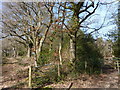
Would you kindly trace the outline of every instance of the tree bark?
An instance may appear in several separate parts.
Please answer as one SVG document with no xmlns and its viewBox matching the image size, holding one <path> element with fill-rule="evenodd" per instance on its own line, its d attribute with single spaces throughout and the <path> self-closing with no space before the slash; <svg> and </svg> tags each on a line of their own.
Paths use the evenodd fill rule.
<svg viewBox="0 0 120 90">
<path fill-rule="evenodd" d="M 62 46 L 60 41 L 59 46 L 59 55 L 60 65 L 62 65 L 62 52 L 61 54 Z"/>
<path fill-rule="evenodd" d="M 27 57 L 31 57 L 31 48 L 29 46 L 27 49 Z"/>
<path fill-rule="evenodd" d="M 74 63 L 74 62 L 76 59 L 76 41 L 74 41 L 75 39 L 73 41 L 73 38 L 70 38 L 70 62 L 73 63 Z"/>
<path fill-rule="evenodd" d="M 45 40 L 45 35 L 41 38 L 39 48 L 39 52 L 41 52 L 44 40 Z"/>
<path fill-rule="evenodd" d="M 34 60 L 34 64 L 36 68 L 38 66 L 37 62 L 39 58 L 40 54 L 42 50 L 43 43 L 45 39 L 45 37 L 44 35 L 38 43 L 38 41 L 35 37 L 34 40 L 35 38 L 34 43 L 35 53 Z"/>
<path fill-rule="evenodd" d="M 60 77 L 60 66 L 58 62 L 58 77 Z"/>
<path fill-rule="evenodd" d="M 35 62 L 34 63 L 35 67 L 39 66 L 37 65 L 37 61 L 35 57 Z"/>
<path fill-rule="evenodd" d="M 29 88 L 31 88 L 32 78 L 32 69 L 30 65 L 29 67 L 29 85 L 28 83 Z"/>
</svg>

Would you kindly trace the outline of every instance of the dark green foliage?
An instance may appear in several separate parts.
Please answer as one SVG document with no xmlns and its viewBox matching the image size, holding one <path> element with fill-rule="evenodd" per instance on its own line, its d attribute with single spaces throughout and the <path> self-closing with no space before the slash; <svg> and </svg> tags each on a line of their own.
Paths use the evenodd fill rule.
<svg viewBox="0 0 120 90">
<path fill-rule="evenodd" d="M 64 34 L 63 37 L 62 47 L 63 51 L 65 49 L 69 46 L 69 41 L 70 37 L 69 39 L 68 35 Z"/>
<path fill-rule="evenodd" d="M 33 72 L 34 76 L 33 74 L 34 77 L 32 79 L 32 86 L 35 87 L 43 87 L 47 84 L 59 82 L 61 79 L 61 77 L 58 77 L 57 68 L 56 64 L 55 66 L 48 71 L 44 72 L 41 72 L 39 69 L 33 70 L 32 74 Z"/>
<path fill-rule="evenodd" d="M 115 57 L 119 57 L 120 59 L 120 31 L 118 27 L 118 30 L 115 30 L 109 33 L 108 35 L 112 40 L 113 38 L 113 48 L 112 46 L 113 50 L 113 54 Z"/>
<path fill-rule="evenodd" d="M 38 72 L 39 74 L 36 74 L 35 78 L 33 78 L 33 86 L 37 87 L 40 86 L 42 87 L 43 86 L 50 83 L 55 83 L 60 81 L 61 80 L 68 80 L 77 79 L 77 77 L 78 77 L 80 73 L 97 74 L 99 74 L 101 70 L 101 68 L 103 64 L 103 58 L 101 54 L 100 55 L 100 50 L 98 49 L 96 43 L 95 45 L 95 41 L 91 35 L 85 35 L 81 30 L 80 35 L 81 36 L 77 38 L 77 59 L 75 63 L 74 62 L 75 66 L 71 64 L 69 60 L 64 61 L 63 60 L 63 64 L 64 65 L 60 66 L 60 78 L 58 75 L 58 66 L 56 65 L 52 68 L 51 68 L 47 71 L 42 74 L 44 75 L 40 75 L 40 73 L 42 73 L 43 72 Z M 54 49 L 52 48 L 54 50 L 49 51 L 49 47 L 44 47 L 41 53 L 40 58 L 38 63 L 41 65 L 43 65 L 52 60 L 53 56 L 52 56 L 54 52 L 55 48 Z M 63 45 L 63 50 L 66 50 L 67 45 L 69 45 L 69 41 L 65 41 L 70 39 L 69 38 L 68 36 L 65 36 L 63 44 L 64 46 Z M 69 59 L 69 57 L 67 58 Z"/>
<path fill-rule="evenodd" d="M 43 65 L 49 62 L 49 61 L 52 57 L 53 51 L 51 51 L 53 50 L 49 51 L 49 46 L 48 48 L 44 48 L 41 53 L 40 55 L 37 63 L 39 64 L 37 65 Z"/>
<path fill-rule="evenodd" d="M 43 87 L 46 83 L 50 83 L 50 79 L 48 78 L 47 77 L 43 71 L 39 68 L 32 68 L 32 87 Z"/>
<path fill-rule="evenodd" d="M 65 62 L 64 62 L 60 69 L 61 73 L 61 79 L 64 80 L 72 76 L 73 72 L 75 75 L 75 70 L 71 63 L 67 61 Z"/>
<path fill-rule="evenodd" d="M 113 32 L 116 33 L 111 35 L 114 37 L 115 41 L 113 47 L 114 53 L 112 54 L 116 55 L 114 56 L 120 58 L 120 1 L 118 4 L 118 9 L 117 20 L 115 19 L 117 27 L 118 27 L 116 31 Z"/>
<path fill-rule="evenodd" d="M 48 79 L 45 75 L 44 77 L 37 77 L 33 78 L 32 82 L 32 84 L 33 82 L 32 87 L 41 87 L 45 85 L 43 84 L 50 83 L 49 77 Z"/>
<path fill-rule="evenodd" d="M 115 56 L 116 57 L 120 58 L 120 38 L 119 38 L 114 42 L 113 47 L 114 52 L 113 53 Z M 119 37 L 120 37 L 120 36 L 119 35 Z"/>
<path fill-rule="evenodd" d="M 81 35 L 77 40 L 77 61 L 75 63 L 75 67 L 78 72 L 82 73 L 86 72 L 87 73 L 96 73 L 100 72 L 103 62 L 102 55 L 100 53 L 99 49 L 98 49 L 92 36 L 90 35 L 81 34 Z"/>
<path fill-rule="evenodd" d="M 27 52 L 23 50 L 19 50 L 18 52 L 18 56 L 24 56 L 26 53 Z"/>
<path fill-rule="evenodd" d="M 58 68 L 56 64 L 53 69 L 52 67 L 48 72 L 45 73 L 45 74 L 48 79 L 49 77 L 49 81 L 52 83 L 57 82 L 60 80 L 60 77 L 58 77 L 58 72 L 57 74 L 58 70 L 57 72 Z"/>
<path fill-rule="evenodd" d="M 113 48 L 112 46 L 113 50 L 113 54 L 115 57 L 119 57 L 120 59 L 120 30 L 118 29 L 119 30 L 115 30 L 111 32 L 109 32 L 111 33 L 107 35 L 112 39 L 113 39 Z"/>
</svg>

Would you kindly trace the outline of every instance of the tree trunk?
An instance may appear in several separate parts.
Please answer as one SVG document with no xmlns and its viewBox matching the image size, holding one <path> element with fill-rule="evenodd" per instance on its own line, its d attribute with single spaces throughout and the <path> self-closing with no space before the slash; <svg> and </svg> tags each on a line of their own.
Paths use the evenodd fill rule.
<svg viewBox="0 0 120 90">
<path fill-rule="evenodd" d="M 35 52 L 35 67 L 39 66 L 38 65 L 37 62 L 39 58 L 40 54 L 38 47 Z"/>
<path fill-rule="evenodd" d="M 58 62 L 58 77 L 60 77 L 60 66 Z"/>
<path fill-rule="evenodd" d="M 29 85 L 28 83 L 29 88 L 31 88 L 32 80 L 32 69 L 30 65 L 29 67 Z"/>
<path fill-rule="evenodd" d="M 49 53 L 50 52 L 52 51 L 52 43 L 50 43 Z"/>
<path fill-rule="evenodd" d="M 61 52 L 62 46 L 60 41 L 59 46 L 59 55 L 60 65 L 62 65 L 62 53 Z"/>
<path fill-rule="evenodd" d="M 29 46 L 27 49 L 27 57 L 31 57 L 31 48 Z"/>
<path fill-rule="evenodd" d="M 35 62 L 34 63 L 35 67 L 39 66 L 37 65 L 37 61 L 35 57 Z"/>
<path fill-rule="evenodd" d="M 14 46 L 13 49 L 13 57 L 16 57 L 16 50 Z"/>
<path fill-rule="evenodd" d="M 72 37 L 70 40 L 70 62 L 73 63 L 74 63 L 74 62 L 76 59 L 76 41 L 72 40 L 74 39 Z"/>
</svg>

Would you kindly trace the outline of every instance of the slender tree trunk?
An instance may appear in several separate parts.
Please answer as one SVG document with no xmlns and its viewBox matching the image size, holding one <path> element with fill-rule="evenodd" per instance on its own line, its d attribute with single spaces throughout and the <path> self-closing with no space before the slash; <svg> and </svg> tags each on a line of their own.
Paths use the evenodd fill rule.
<svg viewBox="0 0 120 90">
<path fill-rule="evenodd" d="M 39 66 L 37 65 L 37 61 L 35 57 L 35 62 L 34 63 L 35 67 Z"/>
<path fill-rule="evenodd" d="M 37 64 L 37 62 L 39 57 L 39 53 L 38 48 L 39 50 L 38 45 L 37 37 L 33 38 L 36 40 L 34 40 L 34 44 L 35 48 L 34 46 L 35 50 L 34 63 L 35 67 L 39 66 Z"/>
<path fill-rule="evenodd" d="M 45 36 L 43 36 L 40 41 L 39 50 L 39 52 L 41 52 L 44 40 L 45 40 Z"/>
<path fill-rule="evenodd" d="M 29 85 L 28 83 L 29 88 L 31 88 L 32 78 L 32 69 L 30 65 L 29 67 Z"/>
<path fill-rule="evenodd" d="M 58 77 L 60 77 L 60 64 L 58 62 Z"/>
<path fill-rule="evenodd" d="M 39 66 L 37 64 L 38 56 L 39 52 L 38 54 L 37 50 L 36 48 L 34 60 L 36 62 L 34 63 L 35 67 Z"/>
<path fill-rule="evenodd" d="M 52 47 L 52 43 L 50 43 L 49 53 L 50 51 L 51 53 Z"/>
<path fill-rule="evenodd" d="M 62 46 L 60 41 L 59 46 L 59 55 L 60 65 L 62 65 L 62 52 L 61 54 Z"/>
<path fill-rule="evenodd" d="M 14 46 L 13 49 L 13 57 L 16 57 L 16 50 Z"/>
<path fill-rule="evenodd" d="M 31 49 L 28 45 L 27 52 L 27 57 L 31 57 Z"/>
</svg>

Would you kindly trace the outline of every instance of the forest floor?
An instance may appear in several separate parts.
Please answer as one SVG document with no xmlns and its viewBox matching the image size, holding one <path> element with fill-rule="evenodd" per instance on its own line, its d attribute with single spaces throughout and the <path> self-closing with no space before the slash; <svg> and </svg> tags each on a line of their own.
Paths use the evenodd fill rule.
<svg viewBox="0 0 120 90">
<path fill-rule="evenodd" d="M 67 80 L 63 82 L 62 81 L 56 84 L 52 84 L 45 87 L 60 88 L 68 88 L 72 82 L 73 84 L 71 88 L 118 88 L 119 86 L 119 77 L 117 71 L 113 71 L 111 72 L 106 74 L 94 75 L 88 76 L 90 75 L 83 74 L 78 77 L 75 79 L 71 80 Z"/>
<path fill-rule="evenodd" d="M 29 62 L 32 61 L 28 58 L 23 60 L 20 58 L 15 59 L 13 58 L 8 58 L 4 60 L 2 66 L 2 83 L 1 81 L 2 85 L 1 84 L 0 88 L 4 88 L 15 87 L 17 85 L 21 85 L 25 83 L 25 82 L 29 80 L 27 80 L 28 75 L 27 71 L 28 71 Z"/>
<path fill-rule="evenodd" d="M 59 88 L 69 88 L 67 87 L 71 84 L 69 83 L 73 83 L 72 88 L 119 88 L 120 84 L 119 80 L 120 82 L 119 76 L 117 70 L 112 69 L 108 69 L 105 71 L 107 71 L 106 73 L 98 75 L 92 75 L 90 76 L 85 74 L 81 74 L 78 78 L 70 80 L 68 79 L 64 81 L 59 81 L 61 82 L 51 84 L 44 87 Z M 27 74 L 28 70 L 29 62 L 34 62 L 28 59 L 24 60 L 24 63 L 21 59 L 17 58 L 17 60 L 13 58 L 8 58 L 7 62 L 4 64 L 3 62 L 2 69 L 2 80 L 0 88 L 4 88 L 15 87 L 17 85 L 25 86 L 23 87 L 26 88 L 28 87 L 28 72 Z"/>
</svg>

